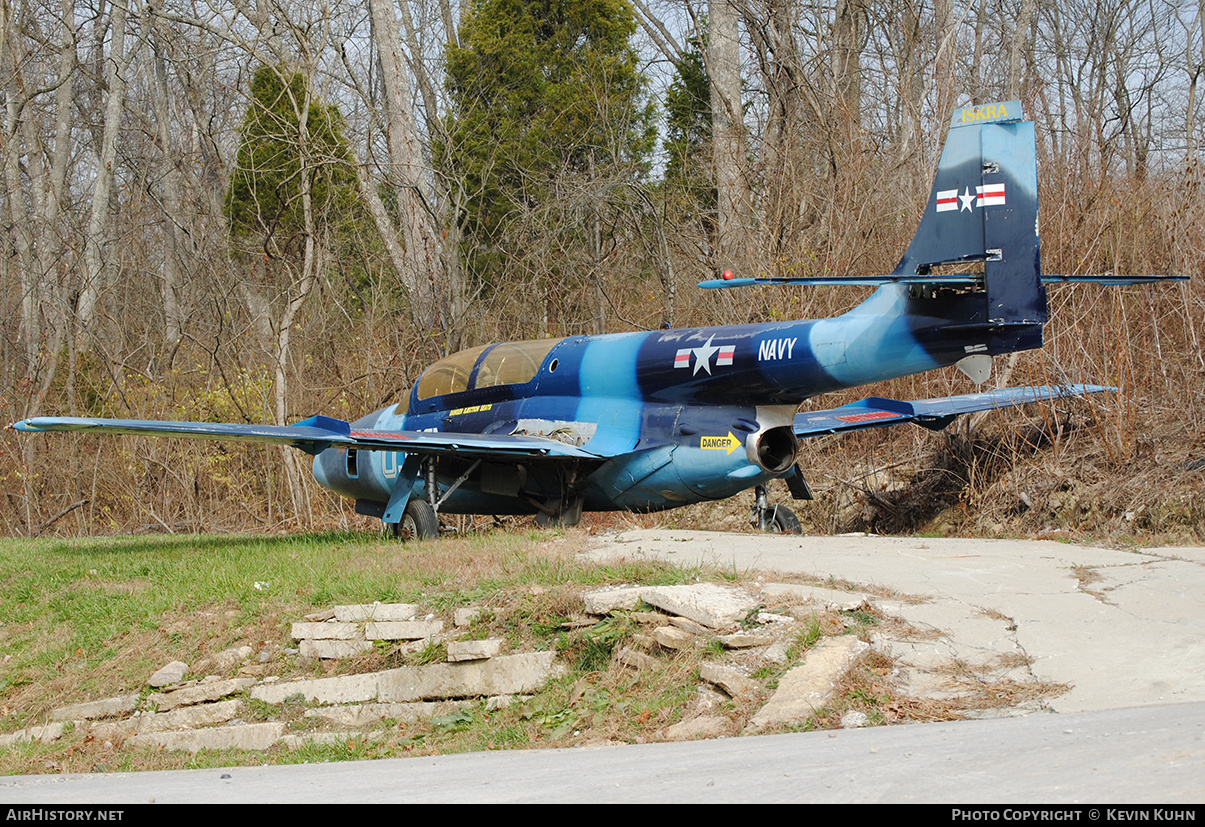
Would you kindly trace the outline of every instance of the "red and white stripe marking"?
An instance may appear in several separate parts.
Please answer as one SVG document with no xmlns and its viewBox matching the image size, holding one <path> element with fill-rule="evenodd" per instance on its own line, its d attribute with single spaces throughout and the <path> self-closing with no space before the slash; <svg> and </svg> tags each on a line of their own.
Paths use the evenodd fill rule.
<svg viewBox="0 0 1205 827">
<path fill-rule="evenodd" d="M 1005 183 L 986 185 L 976 187 L 977 196 L 976 207 L 995 206 L 1002 206 L 1006 204 L 1005 193 Z"/>
</svg>

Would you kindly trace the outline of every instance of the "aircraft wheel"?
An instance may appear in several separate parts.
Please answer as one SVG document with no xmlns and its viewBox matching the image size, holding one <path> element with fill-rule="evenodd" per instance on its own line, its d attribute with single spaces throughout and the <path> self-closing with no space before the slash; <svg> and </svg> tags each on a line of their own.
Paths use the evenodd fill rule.
<svg viewBox="0 0 1205 827">
<path fill-rule="evenodd" d="M 393 526 L 393 534 L 404 541 L 411 539 L 424 540 L 437 538 L 439 531 L 439 523 L 436 513 L 429 503 L 423 500 L 412 498 L 406 506 L 401 521 Z"/>
<path fill-rule="evenodd" d="M 796 514 L 786 506 L 779 505 L 772 508 L 773 516 L 768 529 L 771 533 L 790 534 L 802 534 L 802 526 Z"/>
</svg>

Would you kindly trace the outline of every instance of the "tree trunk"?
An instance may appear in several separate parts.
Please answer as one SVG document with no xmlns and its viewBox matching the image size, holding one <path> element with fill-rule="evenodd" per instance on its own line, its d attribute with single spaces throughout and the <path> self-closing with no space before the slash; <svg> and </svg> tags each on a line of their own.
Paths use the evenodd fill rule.
<svg viewBox="0 0 1205 827">
<path fill-rule="evenodd" d="M 109 224 L 110 198 L 118 136 L 124 106 L 129 64 L 138 44 L 127 48 L 127 6 L 123 0 L 111 4 L 110 34 L 111 42 L 108 58 L 105 62 L 107 96 L 101 146 L 96 161 L 96 178 L 93 186 L 92 201 L 85 240 L 84 268 L 77 311 L 80 332 L 90 331 L 94 325 L 100 294 L 104 286 L 107 239 Z"/>
<path fill-rule="evenodd" d="M 373 206 L 371 175 L 361 175 L 360 180 L 379 232 L 384 236 L 400 232 L 401 244 L 386 241 L 396 269 L 411 299 L 413 319 L 420 327 L 441 339 L 441 349 L 446 349 L 455 339 L 454 330 L 463 311 L 463 290 L 461 285 L 450 280 L 441 259 L 440 236 L 437 230 L 437 209 L 433 191 L 426 177 L 427 169 L 413 111 L 408 71 L 401 52 L 398 24 L 390 0 L 370 0 L 374 38 L 379 51 L 385 92 L 385 113 L 386 135 L 390 156 L 388 179 L 396 194 L 400 227 L 395 231 L 379 204 Z"/>
<path fill-rule="evenodd" d="M 709 5 L 707 60 L 712 117 L 713 158 L 717 191 L 717 246 L 715 260 L 717 270 L 731 269 L 742 275 L 755 275 L 748 270 L 752 264 L 750 246 L 752 208 L 747 171 L 747 141 L 743 117 L 740 70 L 739 16 L 731 0 L 712 0 Z"/>
</svg>

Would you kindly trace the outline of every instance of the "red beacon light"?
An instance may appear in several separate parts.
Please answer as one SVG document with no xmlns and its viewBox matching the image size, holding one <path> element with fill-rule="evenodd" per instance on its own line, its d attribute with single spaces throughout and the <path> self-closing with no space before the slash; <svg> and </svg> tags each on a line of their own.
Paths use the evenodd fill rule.
<svg viewBox="0 0 1205 827">
<path fill-rule="evenodd" d="M 731 280 L 734 278 L 734 274 L 732 270 L 727 269 L 723 271 L 722 276 L 723 280 Z"/>
</svg>

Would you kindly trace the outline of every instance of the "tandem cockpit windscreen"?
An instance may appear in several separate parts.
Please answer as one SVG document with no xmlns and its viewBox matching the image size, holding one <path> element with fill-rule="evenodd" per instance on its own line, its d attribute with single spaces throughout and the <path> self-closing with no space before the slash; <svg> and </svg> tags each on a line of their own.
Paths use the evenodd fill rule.
<svg viewBox="0 0 1205 827">
<path fill-rule="evenodd" d="M 434 363 L 421 376 L 418 383 L 417 398 L 422 400 L 441 395 L 501 385 L 525 384 L 535 377 L 548 354 L 562 340 L 548 339 L 488 345 L 456 353 Z"/>
</svg>

